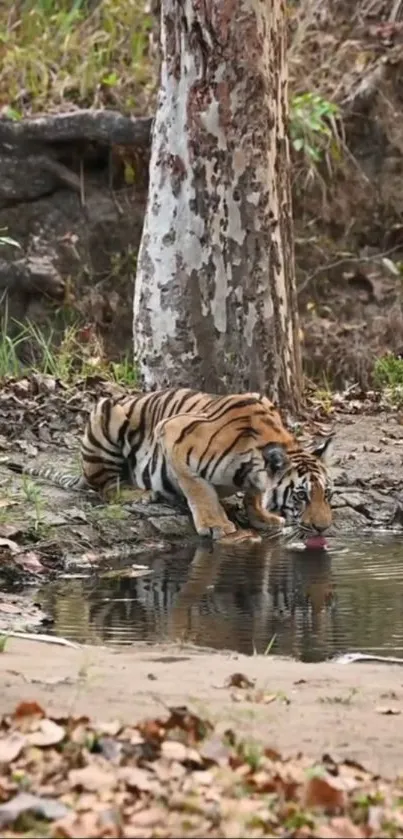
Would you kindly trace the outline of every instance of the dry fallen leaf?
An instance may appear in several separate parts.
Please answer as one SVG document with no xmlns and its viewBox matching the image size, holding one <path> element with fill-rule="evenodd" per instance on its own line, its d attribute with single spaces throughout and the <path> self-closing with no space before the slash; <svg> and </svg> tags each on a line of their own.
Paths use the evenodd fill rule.
<svg viewBox="0 0 403 839">
<path fill-rule="evenodd" d="M 122 728 L 122 723 L 118 720 L 112 720 L 110 721 L 104 721 L 97 723 L 97 731 L 99 734 L 108 735 L 112 737 L 117 736 Z"/>
<path fill-rule="evenodd" d="M 150 775 L 146 770 L 136 767 L 124 766 L 126 767 L 120 767 L 117 772 L 117 776 L 120 780 L 124 781 L 129 789 L 136 789 L 140 791 L 147 792 L 153 791 L 155 792 L 159 785 Z"/>
<path fill-rule="evenodd" d="M 10 539 L 6 538 L 0 538 L 0 550 L 1 552 L 1 548 L 8 548 L 12 553 L 16 553 L 20 550 L 20 546 L 14 541 Z"/>
<path fill-rule="evenodd" d="M 9 538 L 18 535 L 21 531 L 21 525 L 17 524 L 7 523 L 0 523 L 0 537 Z"/>
<path fill-rule="evenodd" d="M 68 778 L 72 787 L 84 789 L 91 792 L 96 792 L 101 789 L 112 788 L 116 785 L 117 780 L 112 771 L 107 771 L 93 764 L 91 764 L 81 769 L 73 769 L 69 771 Z"/>
<path fill-rule="evenodd" d="M 43 709 L 39 704 L 34 701 L 23 701 L 19 703 L 13 715 L 15 720 L 21 720 L 28 717 L 37 717 L 41 718 L 45 717 L 45 713 Z"/>
<path fill-rule="evenodd" d="M 41 747 L 44 747 L 58 744 L 64 739 L 65 735 L 64 728 L 51 720 L 45 718 L 40 721 L 37 728 L 33 731 L 27 734 L 26 738 L 30 745 Z"/>
<path fill-rule="evenodd" d="M 39 554 L 34 551 L 28 551 L 19 554 L 15 559 L 15 562 L 19 565 L 25 570 L 32 573 L 40 573 L 45 570 L 44 566 L 39 558 Z"/>
<path fill-rule="evenodd" d="M 363 839 L 369 835 L 366 830 L 354 824 L 350 818 L 342 817 L 337 817 L 332 819 L 328 825 L 321 825 L 315 835 L 324 839 Z"/>
<path fill-rule="evenodd" d="M 38 796 L 26 793 L 19 793 L 12 799 L 4 804 L 0 805 L 0 827 L 2 828 L 13 823 L 23 814 L 30 812 L 49 820 L 60 819 L 67 815 L 69 812 L 68 808 L 62 803 L 56 800 L 48 798 L 42 798 Z"/>
<path fill-rule="evenodd" d="M 189 745 L 197 744 L 200 740 L 204 738 L 209 730 L 212 730 L 212 724 L 192 713 L 185 706 L 170 707 L 170 716 L 165 725 L 165 731 L 170 731 L 178 729 L 186 733 L 186 738 Z"/>
<path fill-rule="evenodd" d="M 7 764 L 11 762 L 17 758 L 26 744 L 26 738 L 17 732 L 14 732 L 0 740 L 0 764 L 4 763 Z"/>
<path fill-rule="evenodd" d="M 220 764 L 227 762 L 230 752 L 230 748 L 221 737 L 214 733 L 208 738 L 204 740 L 200 747 L 199 753 L 202 758 L 210 763 Z"/>
<path fill-rule="evenodd" d="M 21 607 L 16 605 L 17 604 L 9 603 L 0 603 L 0 612 L 2 613 L 9 614 L 13 614 L 20 613 L 21 611 Z"/>
<path fill-rule="evenodd" d="M 0 508 L 6 508 L 10 506 L 15 506 L 17 502 L 14 500 L 7 498 L 3 498 L 1 499 L 0 500 Z"/>
<path fill-rule="evenodd" d="M 188 755 L 188 750 L 186 746 L 179 742 L 175 741 L 167 740 L 161 744 L 161 752 L 162 756 L 169 760 L 175 761 L 182 762 L 186 760 Z"/>
<path fill-rule="evenodd" d="M 52 836 L 65 839 L 76 839 L 76 837 L 81 837 L 81 839 L 95 839 L 95 837 L 104 837 L 108 839 L 119 839 L 122 835 L 122 831 L 118 822 L 116 825 L 110 823 L 106 826 L 102 822 L 102 813 L 94 812 L 90 811 L 71 814 L 53 824 L 52 828 Z"/>
<path fill-rule="evenodd" d="M 195 785 L 200 785 L 204 787 L 211 786 L 214 780 L 214 776 L 211 771 L 207 770 L 195 770 L 192 774 L 192 780 Z"/>
<path fill-rule="evenodd" d="M 248 677 L 241 673 L 236 672 L 229 677 L 225 683 L 225 687 L 233 687 L 243 689 L 250 688 L 254 688 L 254 681 L 251 681 Z"/>
<path fill-rule="evenodd" d="M 278 694 L 268 693 L 263 692 L 265 691 L 256 691 L 252 693 L 248 693 L 246 697 L 247 701 L 265 704 L 270 704 L 276 700 L 280 698 Z"/>
<path fill-rule="evenodd" d="M 380 706 L 376 708 L 376 712 L 380 714 L 387 715 L 400 715 L 401 711 L 402 710 L 396 707 Z"/>
<path fill-rule="evenodd" d="M 323 808 L 330 812 L 336 811 L 344 807 L 346 798 L 345 791 L 338 779 L 326 773 L 320 776 L 314 776 L 308 779 L 302 794 L 303 805 L 308 808 L 314 808 L 318 807 Z"/>
<path fill-rule="evenodd" d="M 155 806 L 155 807 L 146 808 L 134 814 L 129 822 L 136 826 L 144 828 L 150 828 L 155 827 L 160 824 L 163 824 L 166 819 L 166 814 L 163 808 Z"/>
</svg>

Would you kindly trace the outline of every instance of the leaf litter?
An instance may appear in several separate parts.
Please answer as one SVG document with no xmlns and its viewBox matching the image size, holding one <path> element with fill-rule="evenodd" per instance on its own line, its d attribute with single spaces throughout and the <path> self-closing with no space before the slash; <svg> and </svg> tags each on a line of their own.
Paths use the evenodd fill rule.
<svg viewBox="0 0 403 839">
<path fill-rule="evenodd" d="M 34 836 L 66 837 L 201 837 L 321 837 L 385 837 L 401 835 L 403 825 L 402 778 L 387 782 L 352 761 L 338 762 L 328 755 L 315 765 L 302 756 L 287 760 L 270 747 L 243 741 L 231 729 L 221 730 L 184 707 L 171 708 L 166 718 L 147 719 L 136 725 L 125 725 L 116 720 L 96 723 L 85 717 L 50 718 L 36 701 L 25 701 L 0 721 L 0 830 L 9 838 Z"/>
</svg>

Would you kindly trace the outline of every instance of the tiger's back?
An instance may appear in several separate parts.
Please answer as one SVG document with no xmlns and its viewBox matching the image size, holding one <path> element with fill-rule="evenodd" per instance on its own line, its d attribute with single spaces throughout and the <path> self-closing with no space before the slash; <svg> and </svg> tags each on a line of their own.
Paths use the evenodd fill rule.
<svg viewBox="0 0 403 839">
<path fill-rule="evenodd" d="M 270 401 L 256 393 L 218 396 L 192 390 L 175 388 L 131 397 L 102 398 L 92 410 L 84 435 L 82 445 L 83 474 L 89 486 L 103 493 L 123 477 L 141 489 L 150 490 L 170 499 L 181 494 L 175 474 L 181 463 L 191 465 L 196 475 L 212 484 L 233 491 L 241 489 L 249 473 L 261 466 L 261 457 L 258 463 L 251 462 L 251 450 L 273 442 L 287 447 L 295 443 L 293 436 L 284 427 L 278 413 Z M 176 455 L 176 469 L 170 468 L 170 459 L 174 451 Z"/>
<path fill-rule="evenodd" d="M 146 394 L 126 395 L 114 398 L 104 397 L 99 400 L 92 410 L 84 432 L 81 449 L 83 476 L 90 487 L 104 494 L 118 482 L 127 482 L 141 489 L 164 493 L 164 476 L 161 472 L 161 463 L 158 463 L 158 447 L 155 437 L 155 430 L 159 422 L 182 413 L 190 414 L 194 411 L 202 412 L 213 399 L 209 395 L 188 389 L 177 389 L 173 388 Z M 166 495 L 170 494 L 168 484 L 166 484 Z"/>
</svg>

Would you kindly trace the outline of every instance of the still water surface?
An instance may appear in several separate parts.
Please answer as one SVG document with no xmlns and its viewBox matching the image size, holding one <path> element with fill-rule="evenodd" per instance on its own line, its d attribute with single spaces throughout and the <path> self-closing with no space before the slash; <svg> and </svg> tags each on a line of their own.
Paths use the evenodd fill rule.
<svg viewBox="0 0 403 839">
<path fill-rule="evenodd" d="M 254 652 L 287 655 L 303 661 L 321 661 L 338 654 L 356 651 L 403 657 L 403 539 L 397 536 L 379 535 L 333 541 L 328 552 L 291 550 L 272 540 L 256 545 L 243 544 L 235 550 L 221 547 L 179 548 L 170 555 L 140 556 L 98 569 L 96 575 L 67 577 L 45 586 L 37 599 L 54 620 L 53 633 L 84 643 L 130 644 L 137 641 L 158 642 L 180 641 L 250 654 Z"/>
</svg>

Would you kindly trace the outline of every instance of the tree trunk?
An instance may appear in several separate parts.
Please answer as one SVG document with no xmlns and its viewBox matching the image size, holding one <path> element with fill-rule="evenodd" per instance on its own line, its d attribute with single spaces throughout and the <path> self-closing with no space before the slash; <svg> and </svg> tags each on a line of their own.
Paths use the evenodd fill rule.
<svg viewBox="0 0 403 839">
<path fill-rule="evenodd" d="M 296 408 L 302 391 L 293 251 L 288 142 L 286 135 L 288 101 L 285 44 L 285 0 L 162 0 L 161 28 L 162 50 L 161 85 L 153 134 L 148 203 L 139 255 L 134 302 L 134 332 L 135 352 L 144 387 L 148 389 L 180 385 L 215 392 L 259 390 L 281 404 Z"/>
</svg>

